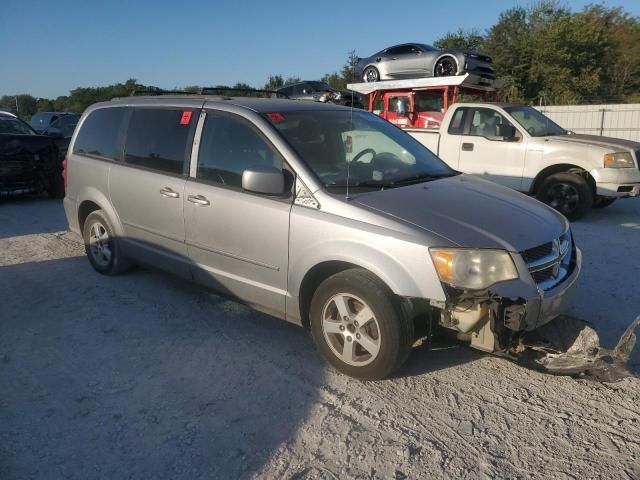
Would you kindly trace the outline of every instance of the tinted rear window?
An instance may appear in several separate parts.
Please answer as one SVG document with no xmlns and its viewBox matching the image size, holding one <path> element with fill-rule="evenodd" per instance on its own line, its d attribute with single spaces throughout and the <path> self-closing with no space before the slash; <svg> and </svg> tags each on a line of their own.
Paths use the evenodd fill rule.
<svg viewBox="0 0 640 480">
<path fill-rule="evenodd" d="M 73 154 L 83 154 L 94 155 L 110 159 L 117 159 L 118 135 L 126 110 L 123 108 L 102 108 L 92 112 L 84 122 L 77 136 L 74 146 Z"/>
<path fill-rule="evenodd" d="M 177 174 L 184 174 L 191 149 L 191 141 L 197 118 L 196 112 L 188 110 L 142 109 L 135 109 L 130 120 L 125 147 L 125 162 L 165 172 Z"/>
</svg>

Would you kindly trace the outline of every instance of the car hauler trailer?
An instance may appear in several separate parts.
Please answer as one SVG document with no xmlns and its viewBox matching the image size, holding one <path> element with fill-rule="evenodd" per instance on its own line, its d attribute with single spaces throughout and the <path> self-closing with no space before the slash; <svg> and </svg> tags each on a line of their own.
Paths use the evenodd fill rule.
<svg viewBox="0 0 640 480">
<path fill-rule="evenodd" d="M 423 128 L 436 129 L 440 127 L 444 114 L 451 105 L 458 102 L 461 96 L 472 96 L 486 102 L 496 102 L 497 92 L 505 83 L 501 80 L 491 80 L 470 74 L 453 76 L 412 79 L 349 84 L 347 88 L 364 95 L 369 95 L 368 110 L 379 115 L 394 124 L 404 128 Z"/>
</svg>

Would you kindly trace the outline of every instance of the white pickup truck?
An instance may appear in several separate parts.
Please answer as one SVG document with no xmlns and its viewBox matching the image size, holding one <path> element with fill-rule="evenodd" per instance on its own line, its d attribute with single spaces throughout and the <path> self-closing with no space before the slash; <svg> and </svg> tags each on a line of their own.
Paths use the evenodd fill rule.
<svg viewBox="0 0 640 480">
<path fill-rule="evenodd" d="M 640 196 L 640 143 L 607 137 L 574 134 L 565 130 L 532 107 L 512 104 L 461 103 L 453 105 L 447 110 L 439 130 L 410 128 L 404 129 L 455 169 L 468 174 L 477 175 L 534 196 L 558 210 L 571 220 L 579 219 L 592 207 L 606 207 L 618 198 Z"/>
</svg>

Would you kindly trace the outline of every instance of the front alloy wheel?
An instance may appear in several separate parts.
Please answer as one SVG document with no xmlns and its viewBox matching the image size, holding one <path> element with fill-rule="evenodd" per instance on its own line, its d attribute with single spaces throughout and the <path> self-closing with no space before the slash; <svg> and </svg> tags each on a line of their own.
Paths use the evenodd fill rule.
<svg viewBox="0 0 640 480">
<path fill-rule="evenodd" d="M 372 380 L 385 378 L 404 363 L 410 354 L 414 336 L 413 323 L 401 306 L 399 298 L 375 275 L 364 269 L 354 268 L 334 274 L 323 281 L 316 290 L 311 301 L 309 312 L 311 332 L 316 346 L 328 362 L 338 370 L 353 377 Z"/>
<path fill-rule="evenodd" d="M 380 327 L 372 310 L 363 300 L 353 294 L 339 293 L 330 298 L 323 308 L 322 317 L 322 325 L 324 337 L 332 352 L 348 365 L 357 366 L 366 366 L 375 360 L 380 350 Z"/>
</svg>

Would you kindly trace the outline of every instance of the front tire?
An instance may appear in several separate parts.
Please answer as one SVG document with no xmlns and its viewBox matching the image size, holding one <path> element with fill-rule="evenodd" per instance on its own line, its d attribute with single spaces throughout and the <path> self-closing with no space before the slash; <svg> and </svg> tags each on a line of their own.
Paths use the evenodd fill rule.
<svg viewBox="0 0 640 480">
<path fill-rule="evenodd" d="M 379 81 L 380 77 L 379 71 L 375 67 L 371 66 L 370 66 L 366 68 L 365 69 L 363 73 L 363 81 L 368 83 L 375 82 Z"/>
<path fill-rule="evenodd" d="M 566 216 L 571 221 L 575 221 L 583 217 L 593 205 L 594 197 L 592 190 L 585 178 L 577 174 L 566 172 L 561 172 L 552 175 L 545 179 L 538 192 L 537 198 Z"/>
<path fill-rule="evenodd" d="M 410 354 L 413 341 L 413 324 L 401 308 L 397 299 L 385 284 L 374 275 L 364 269 L 351 269 L 336 274 L 328 278 L 320 284 L 313 297 L 310 310 L 311 331 L 316 346 L 328 362 L 341 372 L 353 377 L 369 380 L 384 379 L 403 364 Z"/>
<path fill-rule="evenodd" d="M 457 75 L 457 65 L 454 59 L 450 57 L 444 57 L 437 62 L 434 71 L 434 77 L 440 77 L 453 76 Z"/>
<path fill-rule="evenodd" d="M 62 176 L 62 171 L 57 171 L 52 173 L 47 190 L 47 193 L 50 198 L 55 198 L 57 199 L 64 198 L 65 194 L 65 189 L 64 180 Z"/>
<path fill-rule="evenodd" d="M 131 268 L 131 264 L 123 255 L 118 240 L 114 234 L 114 231 L 108 219 L 102 210 L 96 210 L 88 215 L 83 226 L 83 237 L 87 256 L 94 269 L 100 273 L 106 275 L 116 275 L 124 272 Z"/>
</svg>

